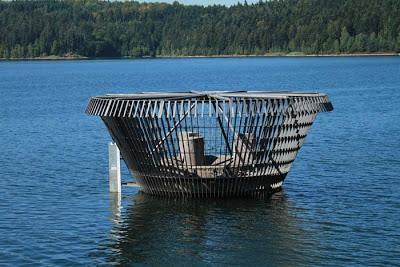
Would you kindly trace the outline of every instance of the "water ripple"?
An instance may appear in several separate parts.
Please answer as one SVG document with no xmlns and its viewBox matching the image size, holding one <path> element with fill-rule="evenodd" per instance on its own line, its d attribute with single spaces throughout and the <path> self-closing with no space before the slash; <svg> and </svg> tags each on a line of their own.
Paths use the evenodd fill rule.
<svg viewBox="0 0 400 267">
<path fill-rule="evenodd" d="M 399 227 L 400 201 L 400 137 L 399 110 L 394 99 L 400 98 L 400 57 L 361 58 L 281 58 L 133 60 L 13 62 L 0 62 L 0 148 L 0 265 L 51 265 L 121 265 L 206 266 L 211 265 L 266 266 L 338 266 L 349 265 L 400 266 L 400 232 Z M 186 90 L 194 88 L 227 90 L 271 88 L 325 91 L 329 94 L 335 108 L 334 112 L 318 117 L 284 185 L 284 190 L 270 199 L 217 201 L 193 201 L 165 200 L 146 196 L 126 187 L 121 199 L 107 192 L 107 144 L 109 138 L 100 120 L 83 114 L 89 96 L 110 92 L 128 92 L 144 90 Z M 123 179 L 131 179 L 124 168 Z"/>
</svg>

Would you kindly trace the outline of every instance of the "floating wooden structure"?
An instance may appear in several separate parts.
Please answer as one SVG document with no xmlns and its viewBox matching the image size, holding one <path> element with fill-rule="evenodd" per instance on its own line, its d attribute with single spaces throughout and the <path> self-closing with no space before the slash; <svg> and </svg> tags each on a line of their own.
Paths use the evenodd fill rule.
<svg viewBox="0 0 400 267">
<path fill-rule="evenodd" d="M 273 192 L 279 190 L 299 150 L 303 144 L 308 131 L 319 112 L 334 110 L 326 94 L 314 93 L 246 91 L 227 92 L 213 91 L 201 92 L 190 92 L 115 94 L 92 97 L 85 111 L 91 115 L 100 116 L 107 127 L 112 138 L 117 145 L 130 172 L 144 192 L 156 195 L 197 197 L 201 198 L 242 196 Z"/>
</svg>

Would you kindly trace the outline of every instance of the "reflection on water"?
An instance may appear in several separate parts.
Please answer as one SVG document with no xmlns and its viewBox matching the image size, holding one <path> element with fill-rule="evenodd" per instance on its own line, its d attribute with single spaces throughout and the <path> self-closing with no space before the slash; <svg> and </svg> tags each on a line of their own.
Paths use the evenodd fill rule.
<svg viewBox="0 0 400 267">
<path fill-rule="evenodd" d="M 112 222 L 115 227 L 118 227 L 122 221 L 121 218 L 121 214 L 122 208 L 121 201 L 122 197 L 120 193 L 110 193 L 109 196 L 110 209 L 111 213 L 111 218 Z"/>
<path fill-rule="evenodd" d="M 0 126 L 2 130 L 0 142 L 0 265 L 63 266 L 95 266 L 116 263 L 138 265 L 145 263 L 152 266 L 159 261 L 164 265 L 206 265 L 211 262 L 242 265 L 319 266 L 400 266 L 400 229 L 399 225 L 400 203 L 400 141 L 399 104 L 392 99 L 400 99 L 400 57 L 367 57 L 299 58 L 243 58 L 59 61 L 0 61 Z M 129 93 L 140 91 L 186 90 L 195 88 L 203 90 L 266 89 L 270 88 L 328 92 L 336 111 L 318 118 L 284 185 L 285 192 L 264 201 L 253 200 L 194 202 L 186 203 L 154 199 L 135 194 L 135 189 L 124 188 L 122 199 L 113 197 L 110 211 L 107 172 L 107 144 L 110 140 L 102 122 L 83 113 L 89 97 L 112 92 Z"/>
<path fill-rule="evenodd" d="M 295 208 L 283 191 L 270 197 L 262 199 L 198 200 L 182 200 L 158 198 L 139 193 L 133 196 L 128 196 L 127 207 L 121 210 L 121 200 L 118 194 L 110 195 L 110 200 L 113 225 L 110 235 L 111 241 L 108 245 L 107 262 L 111 264 L 127 264 L 138 263 L 171 265 L 234 264 L 245 265 L 254 264 L 258 265 L 305 264 L 309 263 L 308 253 L 300 253 L 305 245 L 309 248 L 312 241 L 305 233 L 295 215 Z"/>
</svg>

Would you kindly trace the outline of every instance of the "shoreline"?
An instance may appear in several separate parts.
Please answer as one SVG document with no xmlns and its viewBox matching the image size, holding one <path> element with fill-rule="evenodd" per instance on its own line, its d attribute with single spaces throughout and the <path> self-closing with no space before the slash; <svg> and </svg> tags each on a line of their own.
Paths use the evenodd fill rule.
<svg viewBox="0 0 400 267">
<path fill-rule="evenodd" d="M 241 55 L 231 54 L 233 55 L 212 55 L 204 56 L 200 55 L 190 56 L 157 56 L 154 58 L 230 58 L 263 57 L 359 57 L 366 56 L 364 57 L 373 56 L 400 56 L 400 53 L 390 52 L 383 52 L 379 53 L 358 53 L 326 54 L 312 54 L 292 53 L 294 54 L 288 53 L 274 53 L 258 55 L 257 54 Z"/>
<path fill-rule="evenodd" d="M 62 60 L 88 60 L 127 59 L 146 59 L 169 58 L 239 58 L 262 57 L 361 57 L 384 56 L 400 56 L 400 53 L 390 52 L 378 52 L 374 53 L 351 53 L 329 54 L 314 54 L 292 53 L 271 53 L 259 55 L 255 54 L 243 55 L 236 54 L 228 55 L 195 55 L 191 56 L 171 55 L 161 55 L 153 57 L 148 56 L 140 57 L 87 57 L 78 55 L 70 56 L 53 56 L 55 55 L 48 56 L 29 58 L 0 58 L 0 61 L 14 61 L 25 60 L 29 61 Z"/>
</svg>

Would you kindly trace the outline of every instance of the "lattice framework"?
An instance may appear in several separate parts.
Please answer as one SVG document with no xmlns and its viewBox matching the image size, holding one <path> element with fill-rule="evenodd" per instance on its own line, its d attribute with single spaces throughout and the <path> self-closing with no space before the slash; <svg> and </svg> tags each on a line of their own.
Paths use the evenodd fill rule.
<svg viewBox="0 0 400 267">
<path fill-rule="evenodd" d="M 326 95 L 317 93 L 267 92 L 191 92 L 187 93 L 144 93 L 124 95 L 108 95 L 91 98 L 86 113 L 101 116 L 113 139 L 118 145 L 129 169 L 145 192 L 160 195 L 207 197 L 220 197 L 252 194 L 263 191 L 271 191 L 280 187 L 306 137 L 308 131 L 319 112 L 331 111 L 333 108 Z"/>
</svg>

